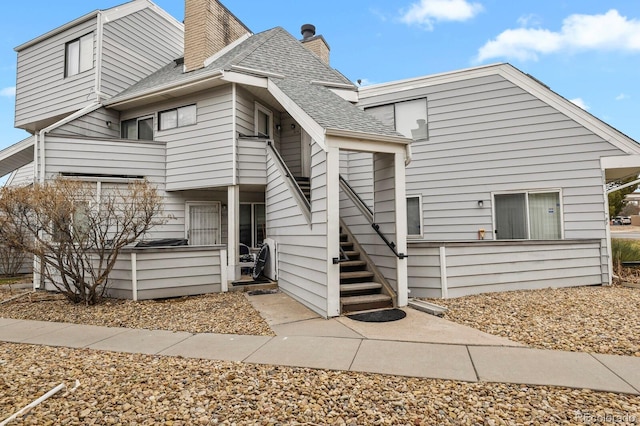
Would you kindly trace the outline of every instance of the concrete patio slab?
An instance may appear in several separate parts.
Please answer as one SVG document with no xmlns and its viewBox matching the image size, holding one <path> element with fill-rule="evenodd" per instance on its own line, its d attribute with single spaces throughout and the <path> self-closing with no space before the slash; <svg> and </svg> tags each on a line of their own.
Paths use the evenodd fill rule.
<svg viewBox="0 0 640 426">
<path fill-rule="evenodd" d="M 308 336 L 331 337 L 356 338 L 362 338 L 362 336 L 335 319 L 329 320 L 322 318 L 314 318 L 290 323 L 271 326 L 272 330 L 279 336 Z"/>
<path fill-rule="evenodd" d="M 594 357 L 632 386 L 640 393 L 640 357 L 596 354 L 592 354 Z"/>
<path fill-rule="evenodd" d="M 244 361 L 252 363 L 281 365 L 336 370 L 348 370 L 355 356 L 361 341 L 360 339 L 351 339 L 326 337 L 287 336 L 283 337 L 279 336 L 274 338 Z"/>
<path fill-rule="evenodd" d="M 246 296 L 249 301 L 270 326 L 273 325 L 282 324 L 305 320 L 315 318 L 320 318 L 319 315 L 284 293 L 273 293 L 275 294 L 256 295 L 252 296 L 248 295 Z"/>
<path fill-rule="evenodd" d="M 59 346 L 77 348 L 88 346 L 122 333 L 128 330 L 121 328 L 105 327 L 89 325 L 79 325 L 73 324 L 55 333 L 39 335 L 25 340 L 21 343 L 42 344 L 52 346 Z"/>
<path fill-rule="evenodd" d="M 574 388 L 588 388 L 593 390 L 626 393 L 638 393 L 630 386 L 590 355 L 586 353 L 567 352 L 525 348 L 491 347 L 478 347 L 470 346 L 469 351 L 480 380 L 493 382 L 559 386 Z"/>
<path fill-rule="evenodd" d="M 522 344 L 500 337 L 488 334 L 467 326 L 462 325 L 410 308 L 403 308 L 407 315 L 404 319 L 383 323 L 370 323 L 352 320 L 346 317 L 340 317 L 336 320 L 368 339 L 451 344 L 510 346 L 523 346 Z"/>
<path fill-rule="evenodd" d="M 391 341 L 363 340 L 351 368 L 352 371 L 378 373 L 405 376 L 431 378 L 458 380 L 470 382 L 477 382 L 477 377 L 466 346 Z"/>
<path fill-rule="evenodd" d="M 130 329 L 126 329 L 121 333 L 87 346 L 92 349 L 131 353 L 152 354 L 156 354 L 192 336 L 192 333 L 182 332 L 176 332 L 160 330 Z"/>
<path fill-rule="evenodd" d="M 58 332 L 72 325 L 67 323 L 62 323 L 42 321 L 34 321 L 22 320 L 22 321 L 11 323 L 6 326 L 0 328 L 0 341 L 21 343 L 28 339 L 32 339 L 38 336 L 56 336 Z"/>
<path fill-rule="evenodd" d="M 241 361 L 248 357 L 271 339 L 271 337 L 261 336 L 227 335 L 206 333 L 194 335 L 161 352 L 162 355 L 219 360 L 228 361 Z"/>
</svg>

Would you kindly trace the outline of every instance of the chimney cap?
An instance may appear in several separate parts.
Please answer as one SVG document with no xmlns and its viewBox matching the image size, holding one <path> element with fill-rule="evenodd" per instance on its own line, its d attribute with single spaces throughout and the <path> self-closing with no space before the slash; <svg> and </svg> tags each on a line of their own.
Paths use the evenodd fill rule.
<svg viewBox="0 0 640 426">
<path fill-rule="evenodd" d="M 310 24 L 305 24 L 301 26 L 301 33 L 303 37 L 303 39 L 307 39 L 312 37 L 315 36 L 316 32 L 316 28 L 314 25 Z"/>
</svg>

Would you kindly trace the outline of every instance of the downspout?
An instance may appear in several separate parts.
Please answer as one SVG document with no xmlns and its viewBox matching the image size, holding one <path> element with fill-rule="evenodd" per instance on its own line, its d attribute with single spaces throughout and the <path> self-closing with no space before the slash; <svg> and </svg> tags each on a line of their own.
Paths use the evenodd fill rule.
<svg viewBox="0 0 640 426">
<path fill-rule="evenodd" d="M 412 159 L 412 151 L 411 144 L 407 144 L 405 148 L 405 166 L 407 166 L 411 163 Z"/>
<path fill-rule="evenodd" d="M 38 133 L 34 131 L 34 172 L 33 170 L 34 176 L 33 175 L 34 180 L 34 184 L 35 183 L 39 181 L 38 170 Z"/>
<path fill-rule="evenodd" d="M 99 11 L 97 15 L 97 23 L 96 46 L 96 51 L 95 78 L 94 89 L 96 98 L 96 102 L 99 102 L 101 97 L 107 97 L 101 92 L 102 74 L 102 67 L 103 57 L 102 53 L 103 47 L 103 35 L 104 15 L 102 11 Z"/>
<path fill-rule="evenodd" d="M 237 148 L 238 138 L 236 137 L 237 125 L 237 83 L 232 83 L 232 144 L 232 184 L 233 186 L 237 185 Z"/>
</svg>

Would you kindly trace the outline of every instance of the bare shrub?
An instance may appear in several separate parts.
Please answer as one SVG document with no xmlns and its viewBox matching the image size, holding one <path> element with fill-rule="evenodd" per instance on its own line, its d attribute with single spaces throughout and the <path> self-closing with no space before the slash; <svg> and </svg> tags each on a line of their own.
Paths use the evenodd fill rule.
<svg viewBox="0 0 640 426">
<path fill-rule="evenodd" d="M 98 303 L 107 288 L 107 279 L 122 248 L 133 243 L 155 226 L 167 222 L 162 216 L 162 198 L 154 187 L 146 181 L 135 181 L 122 185 L 113 185 L 106 190 L 97 191 L 97 183 L 74 180 L 60 177 L 52 181 L 27 187 L 4 187 L 0 193 L 0 215 L 5 221 L 3 232 L 10 246 L 34 255 L 41 263 L 41 274 L 72 302 L 90 305 Z"/>
</svg>

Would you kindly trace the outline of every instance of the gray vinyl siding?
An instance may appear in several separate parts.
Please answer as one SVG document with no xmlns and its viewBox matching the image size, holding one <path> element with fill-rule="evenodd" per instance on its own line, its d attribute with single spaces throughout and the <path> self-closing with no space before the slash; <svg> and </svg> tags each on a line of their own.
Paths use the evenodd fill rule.
<svg viewBox="0 0 640 426">
<path fill-rule="evenodd" d="M 99 109 L 52 130 L 51 134 L 73 136 L 79 136 L 103 138 L 120 138 L 120 129 L 119 127 L 120 115 L 118 111 L 110 110 L 103 108 Z M 107 122 L 111 122 L 110 126 L 107 126 Z"/>
<path fill-rule="evenodd" d="M 267 142 L 263 139 L 237 139 L 237 153 L 238 161 L 237 165 L 238 171 L 238 184 L 245 185 L 249 185 L 253 184 L 262 185 L 266 185 L 266 146 Z"/>
<path fill-rule="evenodd" d="M 23 128 L 31 123 L 64 115 L 82 108 L 95 100 L 95 51 L 97 20 L 94 18 L 20 51 L 17 58 L 17 74 L 15 120 L 15 126 Z M 94 68 L 79 74 L 65 78 L 65 43 L 94 32 Z"/>
<path fill-rule="evenodd" d="M 583 260 L 566 255 L 567 269 L 556 277 L 556 286 L 607 282 L 606 212 L 600 157 L 624 155 L 621 150 L 515 84 L 496 74 L 406 90 L 374 97 L 362 97 L 362 107 L 385 104 L 412 98 L 424 97 L 428 99 L 429 140 L 412 143 L 413 158 L 406 170 L 407 194 L 422 194 L 424 241 L 478 241 L 478 229 L 485 229 L 485 239 L 494 239 L 492 211 L 493 194 L 502 192 L 543 191 L 560 190 L 564 239 L 600 239 L 599 258 L 591 258 L 591 266 L 586 268 Z M 517 288 L 530 281 L 525 275 L 511 276 L 511 283 L 507 285 L 501 272 L 478 288 Z M 368 180 L 371 172 L 365 168 L 359 171 L 350 167 L 349 180 Z M 563 242 L 550 242 L 548 247 L 562 246 Z M 487 268 L 496 259 L 486 256 Z M 409 265 L 420 260 L 420 256 L 409 260 Z M 529 286 L 543 285 L 533 280 Z M 464 286 L 460 286 L 457 294 L 462 294 Z M 483 207 L 478 207 L 478 199 L 483 201 Z M 588 277 L 579 275 L 588 271 Z M 427 283 L 432 279 L 424 276 Z"/>
<path fill-rule="evenodd" d="M 232 125 L 232 100 L 231 85 L 199 95 L 197 99 L 189 98 L 179 103 L 175 102 L 156 108 L 156 112 L 168 108 L 197 103 L 197 124 L 163 131 L 157 131 L 156 140 L 167 142 L 167 190 L 177 190 L 227 186 L 232 184 L 233 174 L 233 145 L 235 136 Z"/>
<path fill-rule="evenodd" d="M 131 299 L 133 295 L 132 288 L 132 267 L 131 258 L 132 252 L 136 254 L 136 268 L 138 296 L 138 300 L 173 297 L 221 292 L 221 262 L 220 251 L 224 246 L 213 247 L 187 247 L 131 249 L 125 249 L 119 256 L 108 283 L 108 294 L 112 297 Z"/>
<path fill-rule="evenodd" d="M 348 162 L 348 173 L 345 177 L 353 189 L 368 206 L 372 211 L 374 206 L 373 203 L 373 154 L 361 152 L 347 152 Z"/>
<path fill-rule="evenodd" d="M 327 316 L 327 264 L 328 250 L 327 246 L 326 153 L 313 142 L 312 155 L 311 203 L 312 207 L 311 224 L 309 224 L 300 207 L 291 193 L 291 189 L 271 153 L 267 151 L 267 185 L 266 200 L 267 234 L 278 243 L 278 282 L 281 289 L 313 310 L 323 316 Z"/>
<path fill-rule="evenodd" d="M 515 242 L 447 243 L 409 243 L 408 269 L 409 285 L 412 297 L 442 297 L 440 247 L 445 246 L 447 287 L 448 297 L 456 297 L 484 292 L 566 287 L 601 284 L 601 242 L 597 239 L 558 242 L 524 241 Z"/>
<path fill-rule="evenodd" d="M 102 92 L 108 96 L 112 96 L 118 93 L 164 66 L 171 61 L 181 56 L 183 51 L 183 32 L 177 27 L 150 9 L 145 9 L 104 24 L 103 61 L 101 78 Z"/>
<path fill-rule="evenodd" d="M 366 100 L 367 104 L 392 102 L 400 98 L 427 97 L 429 105 L 428 121 L 430 140 L 412 143 L 413 160 L 406 170 L 407 180 L 407 193 L 423 195 L 424 224 L 424 240 L 476 240 L 478 229 L 492 230 L 492 192 L 561 189 L 565 238 L 605 238 L 605 214 L 600 157 L 625 154 L 623 152 L 563 114 L 499 75 L 491 75 L 406 91 L 380 97 Z M 485 208 L 478 208 L 477 200 L 483 200 Z M 493 232 L 487 232 L 486 238 L 493 238 Z"/>
<path fill-rule="evenodd" d="M 165 143 L 136 141 L 88 139 L 48 135 L 45 141 L 46 175 L 51 177 L 61 173 L 80 173 L 92 175 L 112 175 L 143 176 L 153 183 L 160 184 L 164 183 L 164 167 Z"/>
<path fill-rule="evenodd" d="M 283 159 L 294 176 L 302 176 L 301 145 L 301 133 L 299 125 L 288 115 L 284 115 L 282 122 L 282 135 L 280 139 L 279 151 Z M 291 125 L 295 125 L 297 130 L 297 131 L 291 129 Z"/>
<path fill-rule="evenodd" d="M 32 162 L 16 170 L 10 177 L 6 184 L 8 186 L 24 186 L 29 185 L 34 183 L 34 163 Z"/>
</svg>

